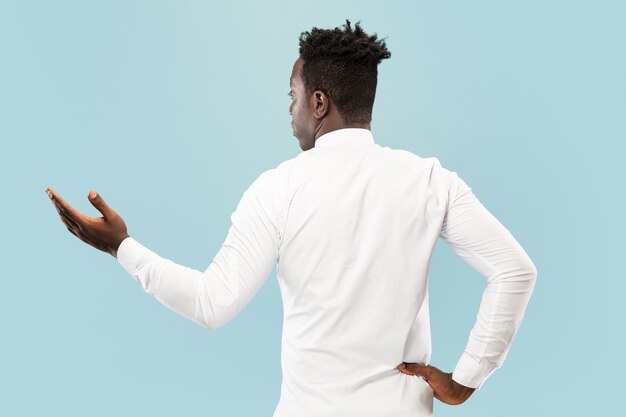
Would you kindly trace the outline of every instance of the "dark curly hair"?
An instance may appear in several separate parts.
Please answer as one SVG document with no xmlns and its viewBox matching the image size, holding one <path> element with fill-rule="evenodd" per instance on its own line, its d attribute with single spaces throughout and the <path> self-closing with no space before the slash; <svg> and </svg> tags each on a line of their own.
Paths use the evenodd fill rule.
<svg viewBox="0 0 626 417">
<path fill-rule="evenodd" d="M 377 83 L 377 66 L 384 59 L 390 58 L 391 54 L 387 48 L 384 40 L 378 40 L 377 35 L 371 35 L 365 34 L 358 21 L 353 30 L 348 19 L 342 29 L 338 27 L 334 29 L 320 29 L 314 26 L 311 31 L 302 32 L 299 39 L 299 51 L 300 57 L 304 62 L 301 75 L 308 93 L 321 90 L 331 98 L 336 106 L 338 111 L 346 123 L 370 123 Z"/>
</svg>

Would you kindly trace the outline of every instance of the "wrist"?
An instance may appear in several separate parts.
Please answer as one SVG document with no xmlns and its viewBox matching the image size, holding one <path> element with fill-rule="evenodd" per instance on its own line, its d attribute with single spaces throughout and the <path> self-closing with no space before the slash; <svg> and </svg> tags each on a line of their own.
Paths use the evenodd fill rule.
<svg viewBox="0 0 626 417">
<path fill-rule="evenodd" d="M 109 252 L 114 258 L 117 258 L 117 252 L 121 244 L 126 238 L 130 237 L 129 233 L 124 233 L 123 235 L 116 239 Z"/>
</svg>

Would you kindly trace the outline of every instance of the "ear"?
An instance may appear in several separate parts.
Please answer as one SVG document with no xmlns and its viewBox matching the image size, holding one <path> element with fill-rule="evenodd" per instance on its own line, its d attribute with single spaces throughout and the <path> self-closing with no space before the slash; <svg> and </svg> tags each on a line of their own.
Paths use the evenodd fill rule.
<svg viewBox="0 0 626 417">
<path fill-rule="evenodd" d="M 324 92 L 320 90 L 316 90 L 313 94 L 313 108 L 314 112 L 313 115 L 315 119 L 320 120 L 326 116 L 330 109 L 330 100 L 328 96 Z"/>
</svg>

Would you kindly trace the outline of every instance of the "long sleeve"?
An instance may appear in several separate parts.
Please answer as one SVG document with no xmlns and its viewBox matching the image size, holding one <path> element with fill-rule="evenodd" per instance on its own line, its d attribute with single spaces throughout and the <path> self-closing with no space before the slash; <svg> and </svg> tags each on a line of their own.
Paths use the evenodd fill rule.
<svg viewBox="0 0 626 417">
<path fill-rule="evenodd" d="M 117 259 L 124 269 L 133 276 L 145 291 L 171 310 L 209 329 L 214 329 L 223 325 L 236 316 L 257 292 L 270 274 L 278 256 L 279 242 L 278 214 L 275 195 L 275 170 L 270 170 L 263 173 L 244 193 L 235 211 L 231 216 L 232 223 L 224 243 L 207 269 L 203 272 L 180 265 L 170 260 L 161 257 L 131 237 L 126 238 L 118 248 Z"/>
<path fill-rule="evenodd" d="M 535 283 L 537 272 L 533 263 L 524 250 L 511 234 L 482 204 L 467 185 L 455 172 L 447 171 L 451 182 L 447 209 L 440 236 L 462 259 L 487 279 L 487 285 L 484 291 L 475 324 L 472 329 L 465 349 L 453 372 L 453 380 L 468 387 L 480 388 L 484 382 L 503 362 L 521 322 Z"/>
</svg>

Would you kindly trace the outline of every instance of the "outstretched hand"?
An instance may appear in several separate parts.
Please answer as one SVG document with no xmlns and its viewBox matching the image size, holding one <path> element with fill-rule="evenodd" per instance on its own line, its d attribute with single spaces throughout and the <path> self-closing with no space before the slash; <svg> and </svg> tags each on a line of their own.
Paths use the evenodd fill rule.
<svg viewBox="0 0 626 417">
<path fill-rule="evenodd" d="M 458 383 L 452 379 L 452 373 L 445 373 L 439 369 L 433 366 L 414 363 L 407 363 L 403 362 L 396 368 L 405 374 L 421 377 L 430 385 L 433 390 L 434 397 L 447 404 L 453 405 L 457 405 L 466 401 L 475 390 L 475 388 L 467 387 Z"/>
<path fill-rule="evenodd" d="M 104 216 L 96 218 L 88 216 L 80 212 L 66 202 L 63 198 L 50 188 L 46 188 L 45 190 L 55 207 L 62 221 L 65 225 L 69 232 L 81 240 L 97 249 L 108 253 L 117 258 L 117 250 L 122 241 L 129 236 L 125 222 L 114 210 L 109 207 L 98 193 L 92 191 L 88 194 L 88 198 L 92 205 Z"/>
</svg>

